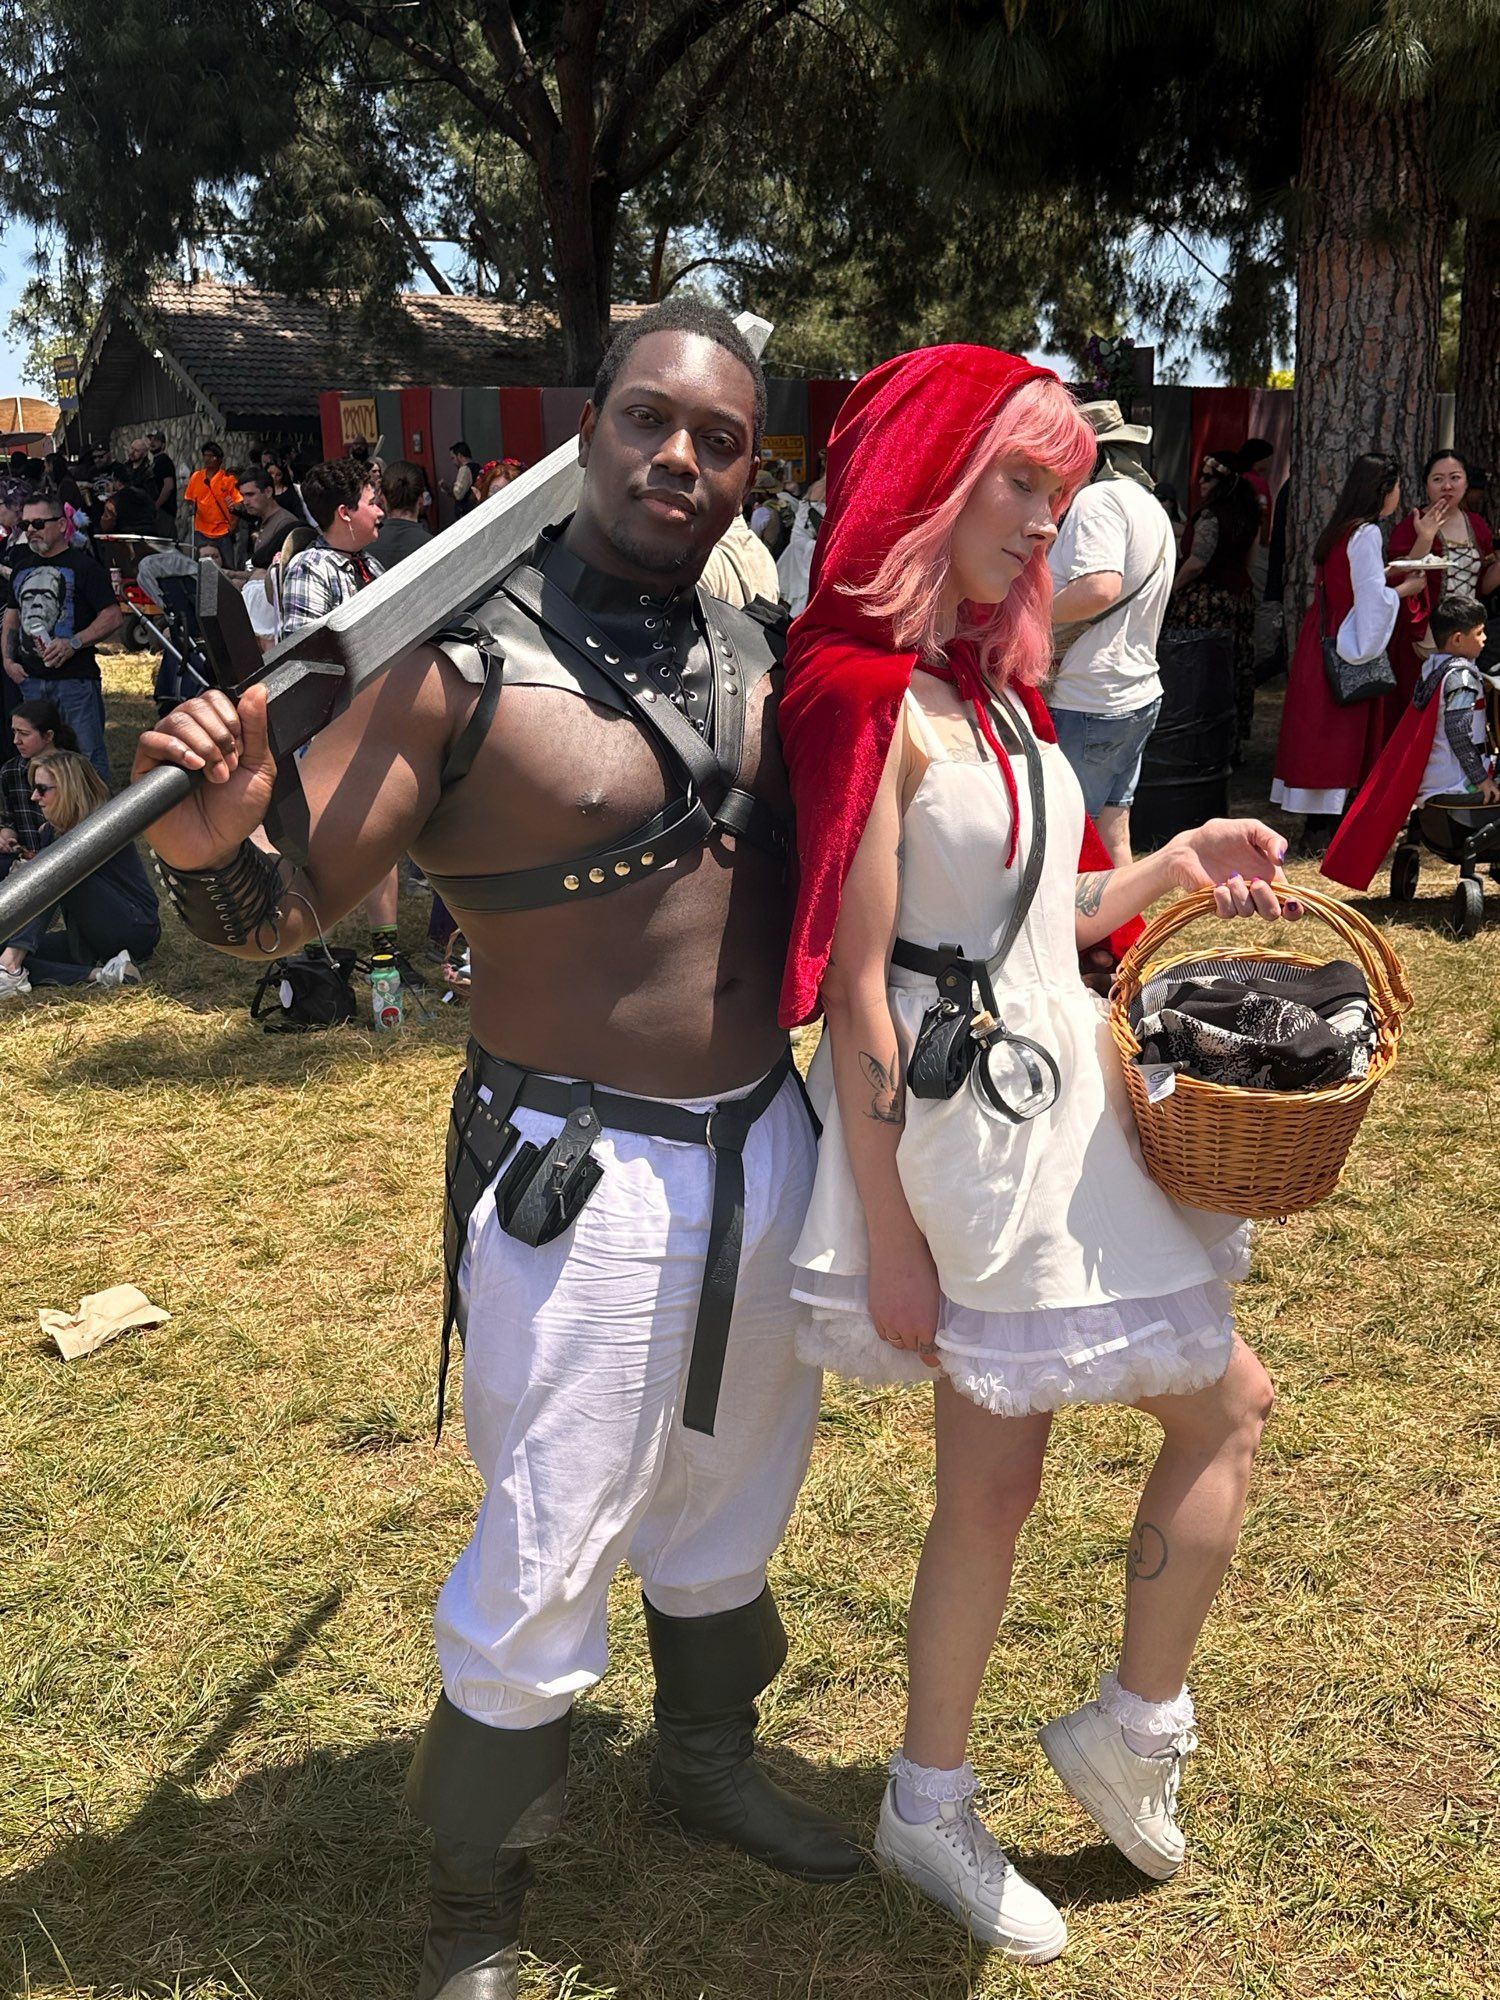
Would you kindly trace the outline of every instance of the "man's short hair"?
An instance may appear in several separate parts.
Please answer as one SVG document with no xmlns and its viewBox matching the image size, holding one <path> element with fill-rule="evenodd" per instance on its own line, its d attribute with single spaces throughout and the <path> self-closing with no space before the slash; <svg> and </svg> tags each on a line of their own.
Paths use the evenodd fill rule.
<svg viewBox="0 0 1500 2000">
<path fill-rule="evenodd" d="M 1471 598 L 1453 594 L 1443 598 L 1431 616 L 1429 630 L 1433 641 L 1440 649 L 1453 635 L 1473 630 L 1486 624 L 1486 613 L 1482 604 Z"/>
<path fill-rule="evenodd" d="M 467 441 L 461 439 L 453 443 L 450 447 L 450 452 L 462 453 L 465 457 L 472 457 L 471 449 Z"/>
<path fill-rule="evenodd" d="M 325 533 L 335 521 L 340 507 L 356 508 L 365 490 L 379 485 L 379 480 L 367 462 L 347 457 L 316 464 L 306 473 L 301 483 L 302 498 L 308 512 L 319 529 Z"/>
<path fill-rule="evenodd" d="M 272 476 L 260 464 L 251 464 L 245 468 L 239 476 L 238 481 L 242 491 L 248 486 L 269 491 L 273 488 Z"/>
<path fill-rule="evenodd" d="M 384 468 L 381 481 L 383 498 L 388 509 L 406 511 L 419 506 L 427 487 L 427 477 L 422 467 L 410 461 L 394 460 Z"/>
<path fill-rule="evenodd" d="M 665 301 L 634 319 L 613 339 L 601 362 L 590 399 L 596 412 L 601 410 L 627 357 L 641 339 L 658 332 L 692 333 L 710 340 L 728 352 L 748 370 L 754 386 L 754 425 L 753 448 L 758 452 L 766 418 L 767 402 L 765 381 L 760 362 L 729 314 L 702 301 L 689 298 Z"/>
<path fill-rule="evenodd" d="M 200 455 L 214 454 L 222 460 L 224 456 L 222 446 L 214 439 L 205 439 L 200 448 Z"/>
</svg>

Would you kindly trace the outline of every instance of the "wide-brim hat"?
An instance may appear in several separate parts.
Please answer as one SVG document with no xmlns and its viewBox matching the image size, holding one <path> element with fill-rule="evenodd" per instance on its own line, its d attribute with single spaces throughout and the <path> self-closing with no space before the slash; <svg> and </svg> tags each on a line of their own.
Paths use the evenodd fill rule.
<svg viewBox="0 0 1500 2000">
<path fill-rule="evenodd" d="M 1150 444 L 1154 432 L 1150 426 L 1126 423 L 1118 401 L 1108 400 L 1080 403 L 1077 411 L 1096 432 L 1096 441 L 1101 444 L 1115 442 L 1139 445 Z"/>
</svg>

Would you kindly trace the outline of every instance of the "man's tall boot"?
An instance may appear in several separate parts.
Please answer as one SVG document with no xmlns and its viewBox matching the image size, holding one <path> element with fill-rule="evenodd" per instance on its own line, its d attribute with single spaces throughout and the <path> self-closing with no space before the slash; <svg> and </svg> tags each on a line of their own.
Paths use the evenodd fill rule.
<svg viewBox="0 0 1500 2000">
<path fill-rule="evenodd" d="M 730 1843 L 790 1875 L 813 1881 L 841 1881 L 871 1866 L 848 1828 L 774 1784 L 755 1757 L 756 1696 L 768 1686 L 786 1657 L 787 1641 L 769 1586 L 749 1606 L 700 1617 L 669 1617 L 645 1602 L 646 1625 L 657 1685 L 654 1707 L 659 1740 L 649 1779 L 652 1801 L 687 1828 Z"/>
<path fill-rule="evenodd" d="M 419 1742 L 406 1788 L 407 1806 L 434 1830 L 428 1933 L 416 2000 L 517 2000 L 520 1924 L 524 1895 L 533 1875 L 526 1850 L 556 1831 L 563 1810 L 571 1714 L 530 1730 L 497 1729 L 471 1719 L 442 1696 Z"/>
</svg>

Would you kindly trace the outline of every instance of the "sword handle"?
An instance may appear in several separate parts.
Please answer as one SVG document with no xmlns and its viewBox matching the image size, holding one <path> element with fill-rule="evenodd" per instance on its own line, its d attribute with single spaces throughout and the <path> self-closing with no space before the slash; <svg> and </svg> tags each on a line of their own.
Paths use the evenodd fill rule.
<svg viewBox="0 0 1500 2000">
<path fill-rule="evenodd" d="M 162 764 L 131 784 L 28 862 L 14 865 L 0 887 L 0 944 L 48 909 L 188 795 L 202 777 L 177 766 Z"/>
</svg>

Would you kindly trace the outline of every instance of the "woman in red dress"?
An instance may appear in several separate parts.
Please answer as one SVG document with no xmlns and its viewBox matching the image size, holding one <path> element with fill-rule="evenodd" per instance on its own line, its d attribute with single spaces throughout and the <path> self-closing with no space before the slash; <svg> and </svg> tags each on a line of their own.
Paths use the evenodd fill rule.
<svg viewBox="0 0 1500 2000">
<path fill-rule="evenodd" d="M 1384 701 L 1376 699 L 1344 706 L 1335 702 L 1325 675 L 1322 647 L 1323 635 L 1336 638 L 1341 657 L 1355 663 L 1372 661 L 1385 652 L 1400 620 L 1413 616 L 1410 604 L 1427 581 L 1422 573 L 1410 573 L 1394 587 L 1387 581 L 1379 522 L 1399 509 L 1401 495 L 1399 463 L 1390 453 L 1365 453 L 1355 460 L 1329 521 L 1314 547 L 1315 592 L 1303 622 L 1289 672 L 1271 795 L 1273 804 L 1306 817 L 1302 844 L 1306 852 L 1320 852 L 1347 803 L 1372 768 L 1389 731 Z"/>
<path fill-rule="evenodd" d="M 1433 650 L 1427 638 L 1428 621 L 1441 598 L 1448 595 L 1480 599 L 1500 588 L 1500 558 L 1495 557 L 1493 532 L 1484 517 L 1462 506 L 1472 476 L 1464 456 L 1450 448 L 1442 448 L 1430 457 L 1422 471 L 1427 505 L 1408 514 L 1392 532 L 1389 559 L 1420 558 L 1430 553 L 1445 558 L 1448 566 L 1422 578 L 1424 588 L 1412 598 L 1410 618 L 1400 619 L 1389 651 L 1398 686 L 1387 699 L 1387 733 L 1394 729 L 1409 703 L 1425 657 Z"/>
</svg>

